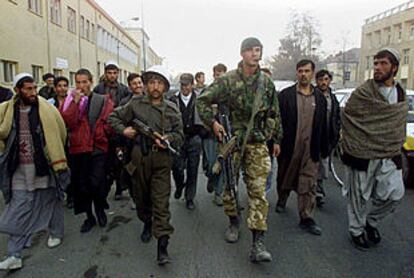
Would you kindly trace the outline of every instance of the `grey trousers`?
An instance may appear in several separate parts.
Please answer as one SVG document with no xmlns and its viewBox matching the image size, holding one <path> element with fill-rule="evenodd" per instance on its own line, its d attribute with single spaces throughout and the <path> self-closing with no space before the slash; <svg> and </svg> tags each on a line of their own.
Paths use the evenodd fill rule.
<svg viewBox="0 0 414 278">
<path fill-rule="evenodd" d="M 349 232 L 354 236 L 362 235 L 367 222 L 373 227 L 377 227 L 379 222 L 385 217 L 394 211 L 404 195 L 404 187 L 402 177 L 402 171 L 397 169 L 395 163 L 390 159 L 370 160 L 367 171 L 358 171 L 347 166 L 346 169 L 345 184 L 343 188 L 343 194 L 348 196 L 348 210 Z"/>
<path fill-rule="evenodd" d="M 13 190 L 12 200 L 6 205 L 5 209 L 0 217 L 0 232 L 9 234 L 8 247 L 8 256 L 21 257 L 21 251 L 26 247 L 30 247 L 32 235 L 41 230 L 47 229 L 50 235 L 54 237 L 63 238 L 64 232 L 64 215 L 63 202 L 57 199 L 55 187 L 54 188 L 40 189 L 34 191 L 18 190 Z"/>
</svg>

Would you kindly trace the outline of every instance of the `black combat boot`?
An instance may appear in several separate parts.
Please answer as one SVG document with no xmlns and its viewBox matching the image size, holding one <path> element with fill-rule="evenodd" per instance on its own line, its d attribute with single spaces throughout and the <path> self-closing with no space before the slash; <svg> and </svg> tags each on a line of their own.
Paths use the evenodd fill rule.
<svg viewBox="0 0 414 278">
<path fill-rule="evenodd" d="M 254 230 L 250 230 L 252 231 L 253 241 L 251 250 L 250 255 L 250 261 L 253 262 L 268 262 L 272 261 L 272 255 L 267 251 L 265 246 L 264 243 L 264 231 Z"/>
<path fill-rule="evenodd" d="M 142 242 L 147 243 L 151 240 L 152 236 L 152 222 L 150 221 L 144 223 L 144 227 L 140 237 Z"/>
<path fill-rule="evenodd" d="M 160 265 L 164 265 L 171 262 L 171 258 L 169 257 L 167 249 L 168 245 L 169 236 L 167 235 L 163 235 L 165 236 L 161 236 L 158 240 L 158 252 L 157 256 L 158 264 Z"/>
</svg>

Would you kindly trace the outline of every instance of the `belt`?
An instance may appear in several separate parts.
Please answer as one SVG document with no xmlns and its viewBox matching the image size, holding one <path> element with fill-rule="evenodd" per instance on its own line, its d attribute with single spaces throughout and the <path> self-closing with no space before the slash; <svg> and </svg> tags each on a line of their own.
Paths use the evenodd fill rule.
<svg viewBox="0 0 414 278">
<path fill-rule="evenodd" d="M 152 145 L 149 149 L 153 152 L 164 152 L 169 150 L 167 149 L 161 148 L 154 144 L 155 145 Z"/>
</svg>

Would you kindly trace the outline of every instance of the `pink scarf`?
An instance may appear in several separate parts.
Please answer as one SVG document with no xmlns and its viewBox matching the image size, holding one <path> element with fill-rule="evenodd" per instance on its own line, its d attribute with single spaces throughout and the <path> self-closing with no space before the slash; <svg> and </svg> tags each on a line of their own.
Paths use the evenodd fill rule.
<svg viewBox="0 0 414 278">
<path fill-rule="evenodd" d="M 82 118 L 86 111 L 88 103 L 88 97 L 86 96 L 82 96 L 78 104 L 80 113 L 79 114 L 79 119 L 83 119 Z M 63 112 L 66 111 L 73 100 L 74 99 L 73 95 L 75 91 L 76 90 L 71 90 L 68 95 L 65 99 L 62 110 Z"/>
</svg>

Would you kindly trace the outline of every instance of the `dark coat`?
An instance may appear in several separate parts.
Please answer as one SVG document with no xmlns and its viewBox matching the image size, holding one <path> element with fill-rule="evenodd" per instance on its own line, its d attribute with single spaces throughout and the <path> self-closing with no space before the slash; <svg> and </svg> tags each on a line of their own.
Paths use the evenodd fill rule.
<svg viewBox="0 0 414 278">
<path fill-rule="evenodd" d="M 281 152 L 279 158 L 279 160 L 289 163 L 294 151 L 298 120 L 297 113 L 297 97 L 296 84 L 283 90 L 282 90 L 278 96 L 282 125 L 284 133 L 281 145 Z M 328 145 L 326 121 L 327 107 L 326 99 L 320 91 L 315 88 L 315 99 L 316 105 L 313 123 L 310 154 L 313 161 L 318 162 L 321 156 L 326 158 L 328 155 Z"/>
<path fill-rule="evenodd" d="M 130 95 L 132 95 L 132 92 L 129 91 L 128 87 L 122 84 L 123 83 L 118 83 L 118 86 L 116 96 L 112 96 L 112 94 L 110 97 L 114 104 L 114 107 L 118 107 L 120 104 L 121 100 Z M 105 95 L 105 81 L 101 82 L 93 89 L 93 92 L 101 95 Z"/>
<path fill-rule="evenodd" d="M 0 86 L 0 103 L 4 102 L 11 99 L 13 96 L 13 95 L 12 91 L 6 88 Z"/>
<path fill-rule="evenodd" d="M 329 146 L 328 150 L 330 154 L 331 153 L 338 143 L 340 135 L 341 122 L 340 115 L 341 112 L 339 103 L 335 95 L 333 94 L 331 89 L 329 89 L 329 93 L 332 101 L 332 108 L 330 120 L 330 126 L 328 126 L 329 132 L 328 131 L 329 137 L 328 142 Z"/>
</svg>

